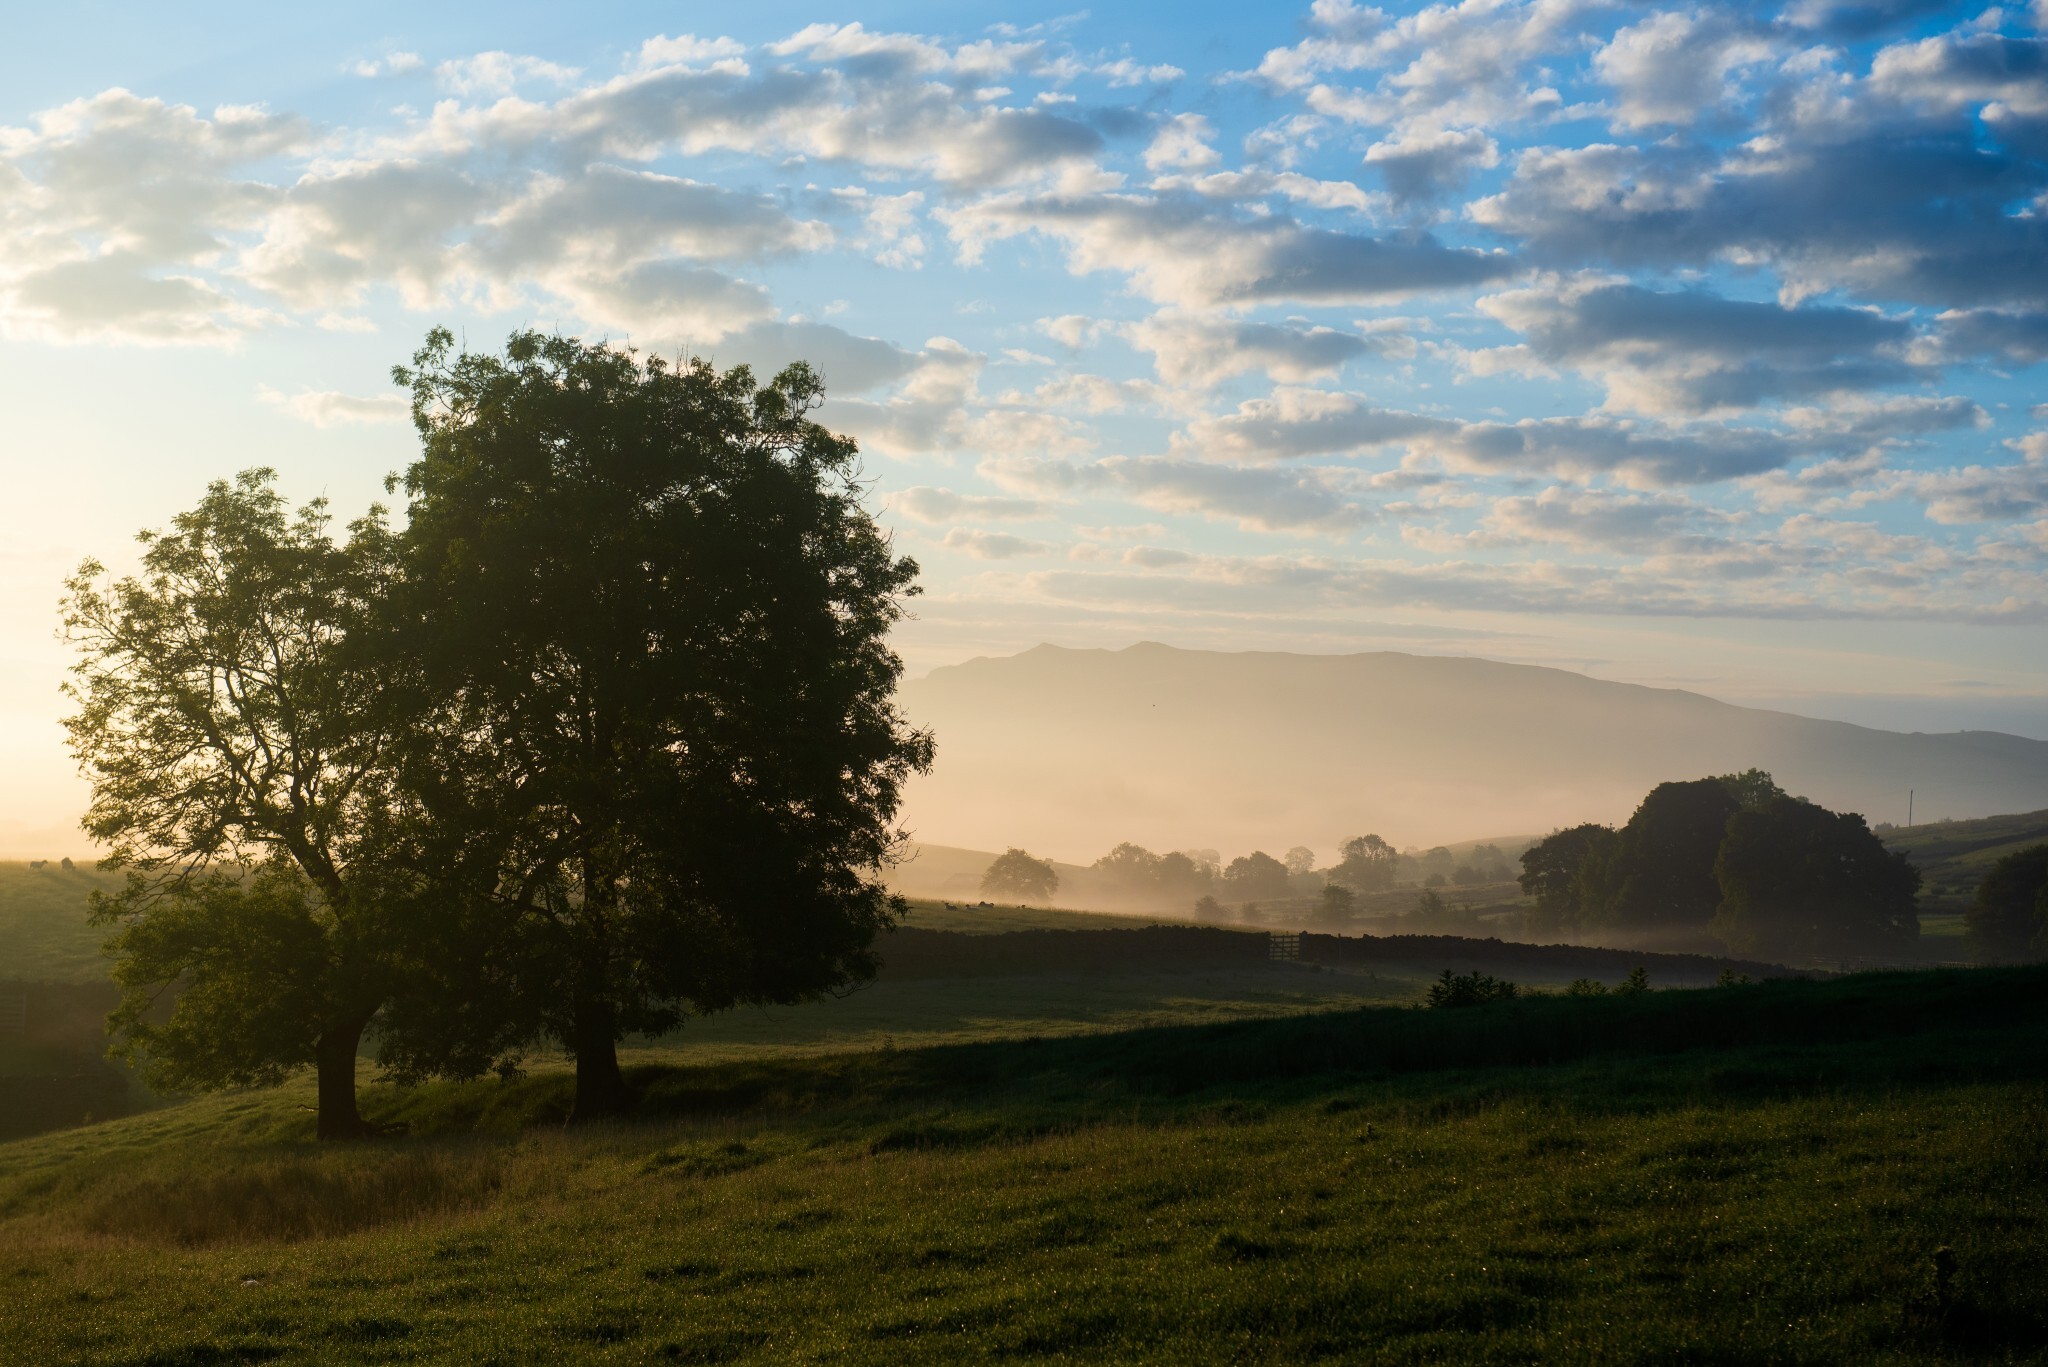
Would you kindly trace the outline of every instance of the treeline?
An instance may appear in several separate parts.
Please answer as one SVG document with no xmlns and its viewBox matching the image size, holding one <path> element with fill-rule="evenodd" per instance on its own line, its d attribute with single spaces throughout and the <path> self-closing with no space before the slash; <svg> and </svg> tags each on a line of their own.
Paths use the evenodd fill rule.
<svg viewBox="0 0 2048 1367">
<path fill-rule="evenodd" d="M 1480 844 L 1459 859 L 1447 847 L 1400 852 L 1376 833 L 1343 840 L 1335 863 L 1318 869 L 1313 850 L 1296 845 L 1279 858 L 1259 849 L 1224 863 L 1218 851 L 1202 849 L 1157 853 L 1131 842 L 1119 844 L 1091 865 L 1097 894 L 1136 905 L 1221 911 L 1224 906 L 1311 899 L 1318 920 L 1339 925 L 1355 914 L 1358 897 L 1412 883 L 1427 889 L 1509 882 L 1517 875 L 1508 855 L 1494 844 Z M 982 880 L 983 892 L 1040 901 L 1052 899 L 1061 883 L 1053 864 L 1013 847 L 993 861 Z"/>
<path fill-rule="evenodd" d="M 1917 939 L 1920 873 L 1905 856 L 1888 849 L 1856 813 L 1837 813 L 1782 791 L 1767 772 L 1754 771 L 1657 785 L 1621 828 L 1588 823 L 1554 833 L 1525 852 L 1520 886 L 1535 898 L 1530 927 L 1538 932 L 1619 930 L 1706 933 L 1737 953 L 1793 959 L 1894 950 Z"/>
</svg>

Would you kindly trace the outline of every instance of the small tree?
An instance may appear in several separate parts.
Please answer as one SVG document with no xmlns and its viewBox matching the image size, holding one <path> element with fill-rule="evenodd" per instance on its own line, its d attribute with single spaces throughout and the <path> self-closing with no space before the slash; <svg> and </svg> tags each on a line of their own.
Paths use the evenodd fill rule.
<svg viewBox="0 0 2048 1367">
<path fill-rule="evenodd" d="M 2011 853 L 1998 860 L 1977 891 L 1974 903 L 1965 913 L 1965 928 L 1974 955 L 1986 961 L 2008 963 L 2048 956 L 2048 844 L 2038 844 Z"/>
<path fill-rule="evenodd" d="M 1426 1004 L 1433 1008 L 1457 1008 L 1483 1005 L 1491 1002 L 1514 999 L 1520 991 L 1515 983 L 1485 975 L 1476 970 L 1464 975 L 1454 974 L 1452 970 L 1445 968 L 1437 981 L 1431 984 L 1426 995 Z"/>
<path fill-rule="evenodd" d="M 1024 850 L 1012 847 L 993 861 L 983 876 L 980 885 L 982 892 L 1031 900 L 1045 900 L 1051 898 L 1059 883 L 1058 873 L 1050 862 L 1033 858 Z"/>
<path fill-rule="evenodd" d="M 1349 926 L 1355 920 L 1357 909 L 1357 896 L 1351 889 L 1340 884 L 1330 883 L 1324 885 L 1317 895 L 1316 917 L 1319 923 L 1329 928 L 1340 928 Z"/>
<path fill-rule="evenodd" d="M 389 731 L 380 718 L 378 671 L 351 644 L 390 579 L 394 545 L 377 511 L 355 525 L 346 545 L 335 545 L 320 501 L 290 517 L 267 469 L 218 483 L 166 533 L 145 533 L 142 574 L 110 581 L 91 560 L 68 582 L 64 622 L 76 649 L 70 743 L 94 790 L 84 825 L 128 878 L 119 894 L 94 894 L 94 918 L 117 929 L 108 945 L 125 998 L 113 1018 L 121 1049 L 146 1056 L 152 1078 L 177 1087 L 211 1087 L 266 1080 L 311 1063 L 318 1069 L 318 1134 L 328 1139 L 365 1133 L 355 1100 L 356 1058 L 365 1027 L 393 990 L 391 901 L 381 892 L 380 833 L 391 827 Z M 173 984 L 184 984 L 166 1024 L 151 1025 L 148 1012 Z"/>
</svg>

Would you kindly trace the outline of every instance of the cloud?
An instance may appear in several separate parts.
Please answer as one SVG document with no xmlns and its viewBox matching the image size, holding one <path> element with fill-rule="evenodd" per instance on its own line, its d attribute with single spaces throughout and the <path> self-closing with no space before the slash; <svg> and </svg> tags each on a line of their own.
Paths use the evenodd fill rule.
<svg viewBox="0 0 2048 1367">
<path fill-rule="evenodd" d="M 1939 316 L 1938 348 L 1944 356 L 1961 358 L 1992 357 L 2009 364 L 2031 365 L 2048 358 L 2048 310 L 2022 311 L 1978 309 L 1946 311 Z"/>
<path fill-rule="evenodd" d="M 1171 385 L 1205 387 L 1254 370 L 1276 380 L 1297 383 L 1333 376 L 1349 361 L 1368 355 L 1413 355 L 1414 344 L 1403 332 L 1391 329 L 1361 334 L 1318 325 L 1294 323 L 1273 324 L 1193 314 L 1162 312 L 1124 329 L 1133 346 L 1152 354 L 1159 378 Z"/>
<path fill-rule="evenodd" d="M 1412 129 L 1370 145 L 1365 154 L 1365 163 L 1383 176 L 1389 192 L 1400 205 L 1433 201 L 1462 187 L 1474 170 L 1494 167 L 1499 161 L 1497 144 L 1483 132 L 1475 129 L 1438 129 L 1424 131 Z"/>
<path fill-rule="evenodd" d="M 1026 520 L 1051 516 L 1059 509 L 1057 504 L 1046 500 L 969 494 L 928 486 L 913 486 L 890 495 L 888 503 L 892 510 L 926 523 L 941 523 L 967 519 L 1000 520 Z"/>
<path fill-rule="evenodd" d="M 320 428 L 350 425 L 401 423 L 410 419 L 410 404 L 406 398 L 396 393 L 376 396 L 356 396 L 338 392 L 305 390 L 287 395 L 267 386 L 258 388 L 258 401 L 284 412 L 298 420 Z"/>
<path fill-rule="evenodd" d="M 436 78 L 442 87 L 457 95 L 467 96 L 508 94 L 523 84 L 541 83 L 559 86 L 568 85 L 581 75 L 580 69 L 561 65 L 538 58 L 499 51 L 488 51 L 464 58 L 445 61 L 436 67 Z"/>
<path fill-rule="evenodd" d="M 1279 460 L 1325 454 L 1341 454 L 1425 435 L 1453 431 L 1457 425 L 1447 420 L 1374 407 L 1349 394 L 1282 386 L 1268 396 L 1245 401 L 1232 414 L 1196 419 L 1174 437 L 1174 445 L 1212 460 Z"/>
<path fill-rule="evenodd" d="M 1268 51 L 1255 74 L 1273 87 L 1303 91 L 1312 110 L 1354 123 L 1388 125 L 1423 116 L 1451 126 L 1483 126 L 1550 114 L 1562 103 L 1543 68 L 1547 58 L 1570 52 L 1602 6 L 1577 0 L 1467 0 L 1454 4 L 1432 4 L 1391 21 L 1382 11 L 1341 0 L 1319 0 L 1310 13 L 1311 36 L 1294 47 Z M 1318 77 L 1339 72 L 1375 72 L 1369 85 L 1350 87 L 1321 83 Z"/>
<path fill-rule="evenodd" d="M 1115 493 L 1145 507 L 1166 513 L 1191 514 L 1232 522 L 1248 530 L 1339 535 L 1375 522 L 1379 513 L 1333 484 L 1330 471 L 1247 468 L 1174 458 L 1115 456 L 1084 463 L 1033 457 L 990 458 L 977 468 L 995 483 L 1021 492 L 1044 495 L 1091 491 Z"/>
<path fill-rule="evenodd" d="M 1180 170 L 1203 170 L 1218 165 L 1220 157 L 1212 145 L 1215 132 L 1208 119 L 1198 114 L 1179 114 L 1165 121 L 1144 153 L 1144 163 L 1153 171 Z"/>
<path fill-rule="evenodd" d="M 964 260 L 977 261 L 989 242 L 1031 233 L 1052 237 L 1067 249 L 1069 269 L 1078 274 L 1107 270 L 1129 274 L 1139 292 L 1156 301 L 1191 308 L 1299 301 L 1322 304 L 1376 303 L 1499 280 L 1517 271 L 1516 262 L 1502 254 L 1444 246 L 1426 234 L 1363 236 L 1304 225 L 1280 214 L 1238 218 L 1188 198 L 1106 194 L 1091 196 L 998 195 L 954 210 L 946 217 Z"/>
<path fill-rule="evenodd" d="M 1708 9 L 1689 13 L 1662 11 L 1620 30 L 1593 55 L 1593 66 L 1599 77 L 1618 92 L 1613 124 L 1620 129 L 1690 124 L 1739 94 L 1729 77 L 1739 69 L 1772 59 L 1777 49 L 1767 32 L 1738 12 L 1726 9 Z"/>
<path fill-rule="evenodd" d="M 948 549 L 959 551 L 978 559 L 1005 559 L 1047 555 L 1059 549 L 1050 543 L 1022 538 L 1006 533 L 955 528 L 946 534 L 941 544 Z"/>
<path fill-rule="evenodd" d="M 2048 514 L 2048 432 L 2037 432 L 2005 443 L 2023 457 L 2018 463 L 1995 466 L 1975 465 L 1910 477 L 1902 482 L 1902 490 L 1925 501 L 1927 517 L 1939 524 L 1961 524 L 2014 520 Z"/>
<path fill-rule="evenodd" d="M 243 174 L 248 164 L 304 151 L 311 137 L 303 120 L 245 106 L 223 106 L 204 116 L 192 108 L 113 89 L 41 113 L 31 129 L 0 129 L 0 324 L 9 334 L 67 341 L 230 344 L 269 317 L 261 307 L 238 300 L 211 276 L 210 268 L 232 250 L 232 238 L 260 223 L 278 198 L 278 190 Z"/>
<path fill-rule="evenodd" d="M 1541 362 L 1572 367 L 1600 378 L 1608 387 L 1608 406 L 1657 413 L 1699 414 L 1750 408 L 1769 401 L 1894 386 L 1928 374 L 1905 357 L 1914 330 L 1908 322 L 1856 309 L 1734 300 L 1700 290 L 1657 292 L 1632 284 L 1582 281 L 1495 295 L 1480 301 L 1480 309 L 1526 337 L 1530 354 Z"/>
<path fill-rule="evenodd" d="M 1704 266 L 1726 261 L 1774 267 L 1786 298 L 1843 288 L 1868 298 L 1954 308 L 2048 302 L 2048 216 L 2011 214 L 2009 207 L 2041 191 L 2035 163 L 1979 143 L 1961 120 L 1915 121 L 1852 101 L 1723 152 L 1683 142 L 1532 149 L 1522 152 L 1506 188 L 1467 206 L 1472 221 L 1515 239 L 1534 261 L 1561 265 L 1598 262 L 1613 268 Z"/>
</svg>

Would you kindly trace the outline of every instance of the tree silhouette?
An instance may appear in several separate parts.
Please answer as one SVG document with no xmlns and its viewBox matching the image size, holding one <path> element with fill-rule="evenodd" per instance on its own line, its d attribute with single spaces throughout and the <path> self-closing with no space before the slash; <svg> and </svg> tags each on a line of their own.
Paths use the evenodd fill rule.
<svg viewBox="0 0 2048 1367">
<path fill-rule="evenodd" d="M 1979 887 L 1973 905 L 1965 912 L 1965 926 L 1974 954 L 1989 962 L 2017 962 L 2048 956 L 2048 844 L 2038 844 L 2002 856 Z"/>
<path fill-rule="evenodd" d="M 1032 900 L 1044 900 L 1051 898 L 1059 883 L 1058 874 L 1050 862 L 1033 858 L 1024 850 L 1012 847 L 992 862 L 981 881 L 981 890 L 988 893 L 1011 896 Z"/>
<path fill-rule="evenodd" d="M 68 689 L 79 708 L 67 721 L 72 748 L 94 789 L 84 826 L 129 876 L 119 894 L 95 894 L 95 918 L 118 928 L 109 945 L 124 998 L 113 1019 L 120 1050 L 141 1056 L 158 1086 L 201 1089 L 272 1081 L 307 1063 L 318 1067 L 318 1135 L 332 1139 L 365 1133 L 355 1099 L 356 1056 L 365 1027 L 392 991 L 392 905 L 378 885 L 391 867 L 380 859 L 380 833 L 390 818 L 390 735 L 379 720 L 378 673 L 350 644 L 390 577 L 394 541 L 377 512 L 354 525 L 346 545 L 333 542 L 322 502 L 289 515 L 266 469 L 216 484 L 165 533 L 145 535 L 141 574 L 106 582 L 103 566 L 89 560 L 67 584 L 64 624 L 80 656 Z M 171 984 L 183 984 L 166 1021 L 152 1011 Z"/>
<path fill-rule="evenodd" d="M 447 894 L 487 927 L 474 961 L 443 966 L 471 992 L 488 985 L 505 999 L 470 1017 L 403 1020 L 415 1059 L 472 1059 L 517 1035 L 544 1033 L 567 1043 L 577 1057 L 576 1118 L 613 1114 L 627 1103 L 616 1040 L 740 1003 L 812 999 L 874 972 L 873 938 L 902 908 L 878 879 L 903 839 L 893 824 L 905 778 L 930 766 L 932 739 L 906 725 L 892 700 L 902 666 L 885 639 L 915 588 L 916 563 L 898 556 L 861 504 L 855 444 L 809 420 L 824 391 L 809 367 L 794 364 L 762 387 L 744 366 L 720 373 L 701 361 L 673 366 L 569 339 L 518 333 L 502 355 L 455 354 L 451 335 L 438 329 L 398 380 L 410 387 L 424 454 L 406 473 L 405 606 L 395 629 L 431 720 L 408 751 L 405 780 L 444 832 L 458 832 L 462 885 Z"/>
</svg>

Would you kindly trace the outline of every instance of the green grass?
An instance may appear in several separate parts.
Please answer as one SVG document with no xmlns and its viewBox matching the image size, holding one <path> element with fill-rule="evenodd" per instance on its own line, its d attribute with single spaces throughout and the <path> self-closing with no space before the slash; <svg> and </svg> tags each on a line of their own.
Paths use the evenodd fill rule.
<svg viewBox="0 0 2048 1367">
<path fill-rule="evenodd" d="M 1428 975 L 1420 970 L 1374 974 L 1322 971 L 1310 964 L 1256 964 L 1239 969 L 1178 973 L 1063 974 L 893 980 L 886 977 L 840 999 L 791 1007 L 739 1010 L 690 1022 L 683 1030 L 654 1042 L 632 1042 L 625 1051 L 631 1060 L 691 1063 L 1081 1034 L 1290 1015 L 1420 999 Z"/>
<path fill-rule="evenodd" d="M 1906 853 L 1923 872 L 1922 914 L 1956 914 L 1973 903 L 1976 888 L 2000 858 L 2029 846 L 2048 841 L 2048 810 L 1959 821 L 1937 822 L 1885 832 L 1885 844 Z"/>
<path fill-rule="evenodd" d="M 54 863 L 38 871 L 22 861 L 0 861 L 0 981 L 28 981 L 74 983 L 104 981 L 109 974 L 100 947 L 108 932 L 87 922 L 87 896 L 94 888 L 117 888 L 120 878 L 87 864 L 65 871 Z"/>
<path fill-rule="evenodd" d="M 1586 1000 L 1543 998 L 1455 1012 L 1376 1009 L 1219 1025 L 635 1068 L 648 1116 L 637 1123 L 577 1131 L 556 1127 L 565 1078 L 369 1092 L 373 1112 L 413 1123 L 412 1137 L 326 1150 L 309 1143 L 304 1086 L 210 1100 L 0 1147 L 0 1356 L 32 1363 L 959 1361 L 963 1360 L 1833 1362 L 2041 1359 L 2048 1228 L 2048 972 L 1986 969 Z M 1931 1300 L 1935 1249 L 1959 1260 L 1946 1310 Z"/>
</svg>

